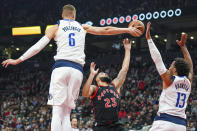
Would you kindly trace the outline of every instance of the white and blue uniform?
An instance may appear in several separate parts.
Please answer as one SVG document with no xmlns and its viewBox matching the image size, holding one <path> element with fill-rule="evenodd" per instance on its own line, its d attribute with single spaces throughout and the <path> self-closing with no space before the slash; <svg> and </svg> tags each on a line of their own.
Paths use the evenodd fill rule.
<svg viewBox="0 0 197 131">
<path fill-rule="evenodd" d="M 150 131 L 186 131 L 186 116 L 185 111 L 187 106 L 187 102 L 190 94 L 191 92 L 191 83 L 187 77 L 183 76 L 173 76 L 173 82 L 167 89 L 163 89 L 163 90 L 160 97 L 159 104 L 159 110 L 156 117 L 155 118 L 152 128 L 151 127 Z"/>
<path fill-rule="evenodd" d="M 58 21 L 58 23 L 59 27 L 57 32 L 56 33 L 56 37 L 53 39 L 56 41 L 57 47 L 57 53 L 54 57 L 55 61 L 56 61 L 53 67 L 51 78 L 49 93 L 48 102 L 49 105 L 61 105 L 63 104 L 73 109 L 75 108 L 75 101 L 78 97 L 79 92 L 83 77 L 83 66 L 85 63 L 85 55 L 84 51 L 85 45 L 85 40 L 86 32 L 81 25 L 77 21 L 65 19 Z"/>
</svg>

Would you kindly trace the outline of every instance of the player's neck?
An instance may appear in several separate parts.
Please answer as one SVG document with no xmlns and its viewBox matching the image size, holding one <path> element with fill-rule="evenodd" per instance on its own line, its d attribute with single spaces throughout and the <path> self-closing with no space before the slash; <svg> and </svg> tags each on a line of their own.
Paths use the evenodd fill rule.
<svg viewBox="0 0 197 131">
<path fill-rule="evenodd" d="M 75 20 L 73 18 L 69 17 L 63 17 L 63 19 Z"/>
<path fill-rule="evenodd" d="M 99 81 L 98 86 L 109 86 L 109 84 L 105 82 L 100 82 Z"/>
</svg>

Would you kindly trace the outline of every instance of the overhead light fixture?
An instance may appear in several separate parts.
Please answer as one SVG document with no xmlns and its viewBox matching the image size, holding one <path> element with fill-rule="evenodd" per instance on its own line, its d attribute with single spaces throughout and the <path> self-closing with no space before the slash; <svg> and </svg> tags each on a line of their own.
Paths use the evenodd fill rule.
<svg viewBox="0 0 197 131">
<path fill-rule="evenodd" d="M 124 23 L 125 21 L 125 19 L 122 15 L 119 19 L 120 24 L 121 23 Z"/>
<path fill-rule="evenodd" d="M 100 25 L 103 26 L 105 25 L 105 19 L 101 19 L 100 21 Z"/>
<path fill-rule="evenodd" d="M 157 11 L 153 13 L 153 17 L 154 19 L 158 19 L 159 17 L 159 11 L 158 13 Z"/>
<path fill-rule="evenodd" d="M 145 14 L 141 13 L 139 16 L 139 20 L 143 21 L 145 18 Z"/>
<path fill-rule="evenodd" d="M 21 50 L 19 49 L 21 48 L 16 48 L 17 51 Z"/>
<path fill-rule="evenodd" d="M 165 18 L 167 14 L 166 11 L 165 12 L 164 10 L 160 12 L 160 16 L 161 18 Z"/>
<path fill-rule="evenodd" d="M 170 11 L 169 9 L 167 13 L 168 17 L 172 17 L 174 15 L 174 11 L 171 9 Z"/>
<path fill-rule="evenodd" d="M 176 16 L 180 16 L 182 13 L 181 9 L 177 9 L 176 8 L 175 13 Z"/>
<path fill-rule="evenodd" d="M 191 36 L 190 39 L 193 40 L 194 38 L 194 36 Z"/>
<path fill-rule="evenodd" d="M 118 23 L 118 19 L 119 18 L 115 17 L 113 19 L 113 24 L 117 24 Z"/>
<path fill-rule="evenodd" d="M 159 38 L 159 36 L 157 35 L 155 35 L 155 38 Z"/>
<path fill-rule="evenodd" d="M 109 17 L 106 21 L 107 26 L 108 25 L 111 25 L 112 21 L 111 17 L 110 19 Z"/>
<path fill-rule="evenodd" d="M 164 42 L 167 42 L 167 39 L 164 39 Z"/>
<path fill-rule="evenodd" d="M 146 19 L 149 20 L 152 18 L 152 15 L 149 11 L 146 15 Z"/>
</svg>

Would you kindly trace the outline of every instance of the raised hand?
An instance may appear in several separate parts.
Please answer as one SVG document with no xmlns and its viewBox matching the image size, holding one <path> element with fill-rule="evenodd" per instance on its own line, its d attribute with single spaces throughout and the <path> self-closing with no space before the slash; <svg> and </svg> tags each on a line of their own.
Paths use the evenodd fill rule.
<svg viewBox="0 0 197 131">
<path fill-rule="evenodd" d="M 2 66 L 6 68 L 9 66 L 7 65 L 16 65 L 20 63 L 21 62 L 23 62 L 19 59 L 15 59 L 17 60 L 12 59 L 8 59 L 2 62 Z"/>
<path fill-rule="evenodd" d="M 131 45 L 132 45 L 130 40 L 127 38 L 123 40 L 123 42 L 125 50 L 131 50 Z"/>
<path fill-rule="evenodd" d="M 95 68 L 96 64 L 93 62 L 91 62 L 90 69 L 90 71 L 92 75 L 96 75 L 98 73 L 99 69 L 99 67 L 96 71 Z"/>
<path fill-rule="evenodd" d="M 150 30 L 150 28 L 151 22 L 148 22 L 147 25 L 146 34 L 146 38 L 147 40 L 151 39 Z"/>
<path fill-rule="evenodd" d="M 181 40 L 182 41 L 176 40 L 176 43 L 180 46 L 184 46 L 187 40 L 187 36 L 188 36 L 185 32 L 183 35 L 182 33 Z"/>
</svg>

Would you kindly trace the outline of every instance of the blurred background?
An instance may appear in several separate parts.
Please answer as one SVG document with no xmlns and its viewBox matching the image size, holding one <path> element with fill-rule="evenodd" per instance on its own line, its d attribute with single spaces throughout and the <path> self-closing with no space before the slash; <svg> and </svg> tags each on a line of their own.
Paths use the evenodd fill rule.
<svg viewBox="0 0 197 131">
<path fill-rule="evenodd" d="M 2 61 L 8 58 L 18 58 L 30 47 L 38 41 L 44 34 L 46 30 L 50 25 L 54 25 L 57 21 L 61 19 L 61 15 L 62 7 L 66 4 L 71 4 L 75 6 L 77 10 L 77 21 L 95 26 L 108 26 L 127 27 L 129 23 L 134 19 L 141 20 L 145 25 L 149 20 L 152 23 L 151 34 L 154 41 L 160 51 L 167 68 L 175 57 L 183 57 L 181 51 L 175 41 L 180 38 L 182 33 L 188 33 L 188 38 L 187 45 L 193 60 L 194 66 L 194 79 L 192 87 L 192 92 L 189 99 L 186 112 L 187 116 L 187 130 L 195 131 L 197 127 L 197 78 L 196 80 L 197 62 L 197 0 L 126 0 L 122 1 L 114 0 L 85 0 L 69 1 L 61 0 L 17 0 L 13 1 L 9 0 L 0 0 L 0 60 Z M 98 67 L 103 71 L 109 73 L 113 79 L 120 70 L 124 54 L 124 50 L 122 44 L 122 40 L 127 37 L 132 40 L 131 62 L 129 71 L 124 85 L 121 91 L 121 109 L 119 113 L 119 117 L 126 127 L 132 130 L 149 130 L 158 109 L 158 102 L 162 87 L 161 80 L 152 61 L 144 35 L 137 38 L 125 34 L 112 36 L 96 36 L 88 34 L 86 38 L 86 45 L 85 49 L 86 57 L 86 64 L 84 68 L 84 80 L 85 82 L 89 74 L 89 65 L 91 61 L 96 62 Z M 34 131 L 41 131 L 50 130 L 51 114 L 51 107 L 46 105 L 50 79 L 51 69 L 54 62 L 53 57 L 56 53 L 56 43 L 52 40 L 39 54 L 17 66 L 10 66 L 6 69 L 0 66 L 0 130 L 19 131 L 27 130 Z M 91 131 L 92 126 L 94 119 L 90 100 L 83 98 L 80 94 L 77 104 L 77 108 L 73 110 L 71 118 L 77 120 L 77 124 L 73 124 L 81 131 Z M 30 34 L 23 35 L 17 34 L 16 27 L 29 27 L 38 29 L 37 33 L 30 32 Z"/>
</svg>

